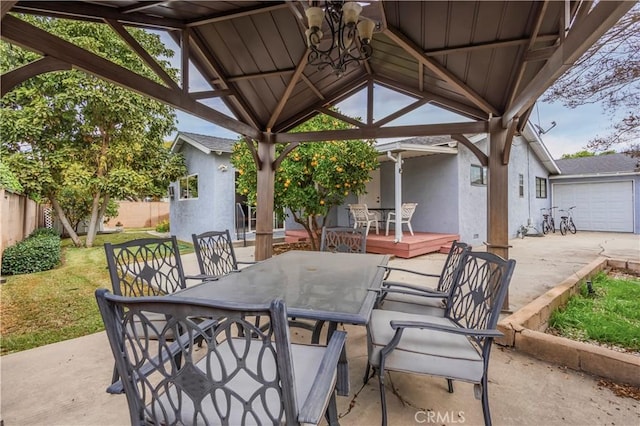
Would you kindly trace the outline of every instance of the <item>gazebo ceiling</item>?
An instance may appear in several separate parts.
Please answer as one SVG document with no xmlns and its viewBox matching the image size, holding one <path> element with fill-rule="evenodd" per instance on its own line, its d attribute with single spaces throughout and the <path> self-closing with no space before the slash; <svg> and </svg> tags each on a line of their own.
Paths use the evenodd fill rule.
<svg viewBox="0 0 640 426">
<path fill-rule="evenodd" d="M 90 58 L 69 53 L 63 56 L 59 43 L 22 33 L 28 28 L 6 12 L 29 13 L 108 23 L 118 31 L 124 25 L 168 30 L 178 42 L 188 41 L 183 50 L 183 64 L 190 59 L 212 86 L 209 93 L 189 93 L 180 82 L 164 82 L 173 95 L 131 83 L 130 87 L 233 130 L 255 138 L 264 132 L 285 132 L 318 112 L 329 112 L 327 108 L 362 88 L 369 87 L 368 116 L 352 123 L 361 129 L 363 136 L 376 134 L 395 118 L 429 101 L 484 123 L 491 116 L 502 116 L 505 127 L 514 118 L 525 118 L 537 97 L 632 6 L 634 2 L 546 1 L 371 1 L 364 4 L 362 15 L 375 21 L 377 26 L 372 42 L 373 54 L 367 63 L 351 65 L 340 79 L 328 68 L 321 70 L 307 63 L 304 10 L 310 2 L 188 1 L 82 1 L 72 2 L 34 1 L 2 2 L 2 37 L 7 41 L 18 44 L 98 75 L 102 72 L 89 67 Z M 374 123 L 372 109 L 374 83 L 415 97 L 415 102 L 393 116 Z M 206 97 L 221 97 L 238 120 L 225 120 L 196 101 Z M 126 86 L 129 79 L 105 73 L 106 77 Z M 404 132 L 398 136 L 412 136 L 417 130 Z M 387 128 L 385 136 L 397 133 Z"/>
</svg>

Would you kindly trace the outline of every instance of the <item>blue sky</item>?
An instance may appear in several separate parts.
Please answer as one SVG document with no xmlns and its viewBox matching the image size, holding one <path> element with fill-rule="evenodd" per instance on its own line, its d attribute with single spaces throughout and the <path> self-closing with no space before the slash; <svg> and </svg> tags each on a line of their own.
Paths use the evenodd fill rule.
<svg viewBox="0 0 640 426">
<path fill-rule="evenodd" d="M 545 130 L 550 128 L 554 120 L 557 126 L 540 136 L 554 158 L 558 158 L 567 153 L 572 153 L 582 150 L 590 139 L 597 135 L 605 135 L 612 124 L 611 118 L 604 113 L 600 105 L 587 105 L 572 109 L 567 108 L 558 103 L 543 103 L 539 102 L 531 115 L 530 121 Z M 389 124 L 390 125 L 427 124 L 442 122 L 465 121 L 465 119 L 433 106 L 426 105 Z M 181 131 L 235 139 L 238 135 L 225 129 L 177 110 L 178 123 L 177 128 Z M 374 104 L 374 119 L 379 119 L 408 104 L 409 100 L 404 96 L 382 88 L 377 89 L 384 92 L 384 96 L 375 96 L 379 99 L 384 99 L 384 103 Z M 347 115 L 362 117 L 366 115 L 364 108 L 366 101 L 363 94 L 356 94 L 339 105 L 341 111 Z M 209 86 L 194 68 L 190 66 L 190 91 L 210 90 Z M 230 116 L 230 112 L 219 99 L 211 99 L 204 103 Z M 159 31 L 163 42 L 175 52 L 179 52 L 179 48 L 170 37 Z M 174 66 L 178 68 L 179 54 L 169 61 L 175 62 Z"/>
</svg>

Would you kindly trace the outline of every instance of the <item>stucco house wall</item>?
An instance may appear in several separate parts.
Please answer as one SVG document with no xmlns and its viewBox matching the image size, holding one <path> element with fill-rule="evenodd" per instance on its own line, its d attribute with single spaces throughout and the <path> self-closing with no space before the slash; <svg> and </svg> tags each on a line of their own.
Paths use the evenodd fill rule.
<svg viewBox="0 0 640 426">
<path fill-rule="evenodd" d="M 461 240 L 474 245 L 480 245 L 487 239 L 487 185 L 471 185 L 471 165 L 481 165 L 474 153 L 459 144 L 457 155 L 441 154 L 413 157 L 404 159 L 402 177 L 402 202 L 417 202 L 418 206 L 412 220 L 414 231 L 421 232 L 458 233 Z M 510 156 L 509 173 L 509 236 L 514 238 L 522 225 L 527 226 L 530 218 L 533 224 L 538 230 L 541 217 L 540 209 L 550 207 L 549 171 L 532 148 L 529 139 L 518 135 L 514 140 Z M 381 183 L 382 205 L 392 206 L 394 202 L 394 163 L 385 161 L 381 165 Z M 547 178 L 547 198 L 536 198 L 536 177 Z M 487 153 L 487 138 L 474 143 L 482 151 Z M 519 177 L 521 173 L 524 179 L 524 195 L 519 197 Z"/>
<path fill-rule="evenodd" d="M 459 188 L 457 173 L 457 156 L 445 154 L 407 158 L 403 160 L 402 171 L 402 202 L 418 202 L 411 224 L 415 232 L 434 232 L 454 233 L 458 232 L 459 214 L 458 202 L 454 198 Z M 386 161 L 381 164 L 381 205 L 386 206 L 394 206 L 395 199 L 394 168 L 394 162 Z M 434 231 L 434 227 L 440 230 Z"/>
<path fill-rule="evenodd" d="M 171 233 L 181 240 L 186 241 L 191 241 L 191 235 L 214 230 L 222 230 L 229 229 L 233 237 L 235 224 L 235 170 L 230 163 L 230 153 L 226 152 L 218 153 L 214 151 L 207 153 L 186 143 L 178 150 L 184 155 L 189 176 L 198 173 L 198 199 L 180 199 L 179 182 L 174 182 L 170 185 L 174 187 L 174 198 L 170 200 L 170 217 Z"/>
</svg>

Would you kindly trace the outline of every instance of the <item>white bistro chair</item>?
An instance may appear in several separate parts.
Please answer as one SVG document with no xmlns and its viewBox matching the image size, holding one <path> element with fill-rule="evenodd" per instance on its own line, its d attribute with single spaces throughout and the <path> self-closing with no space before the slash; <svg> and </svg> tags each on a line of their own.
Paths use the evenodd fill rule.
<svg viewBox="0 0 640 426">
<path fill-rule="evenodd" d="M 410 221 L 414 213 L 418 203 L 403 203 L 401 207 L 401 218 L 400 227 L 403 224 L 407 224 L 409 230 L 412 236 L 414 235 Z M 396 212 L 389 212 L 387 216 L 386 223 L 386 230 L 385 235 L 388 236 L 389 230 L 389 226 L 391 222 L 395 222 Z"/>
<path fill-rule="evenodd" d="M 378 220 L 378 214 L 371 212 L 369 212 L 366 204 L 349 204 L 350 213 L 353 217 L 354 221 L 354 228 L 357 228 L 359 226 L 363 226 L 366 228 L 365 235 L 368 235 L 370 227 L 372 223 L 375 225 L 376 233 L 377 235 L 379 233 Z"/>
</svg>

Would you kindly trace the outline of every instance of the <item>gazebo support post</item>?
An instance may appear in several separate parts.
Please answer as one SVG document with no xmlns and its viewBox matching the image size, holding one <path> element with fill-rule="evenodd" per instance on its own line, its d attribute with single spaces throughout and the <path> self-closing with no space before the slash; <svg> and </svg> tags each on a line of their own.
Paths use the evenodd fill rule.
<svg viewBox="0 0 640 426">
<path fill-rule="evenodd" d="M 265 133 L 266 139 L 258 141 L 258 156 L 260 160 L 260 164 L 258 164 L 257 181 L 257 210 L 255 260 L 259 261 L 272 257 L 273 251 L 273 224 L 274 202 L 274 188 L 275 170 L 273 166 L 275 158 L 275 145 L 272 140 L 272 133 Z"/>
<path fill-rule="evenodd" d="M 502 127 L 502 121 L 500 117 L 489 119 L 488 167 L 487 202 L 487 251 L 498 255 L 506 259 L 509 259 L 508 210 L 508 161 L 504 161 L 503 152 L 511 145 L 513 133 Z M 502 310 L 508 310 L 509 298 L 507 293 Z"/>
</svg>

